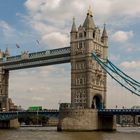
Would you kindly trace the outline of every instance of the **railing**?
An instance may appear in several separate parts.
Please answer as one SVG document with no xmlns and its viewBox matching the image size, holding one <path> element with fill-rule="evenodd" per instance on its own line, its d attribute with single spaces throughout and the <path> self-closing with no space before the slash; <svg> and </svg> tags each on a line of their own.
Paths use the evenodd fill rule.
<svg viewBox="0 0 140 140">
<path fill-rule="evenodd" d="M 140 115 L 140 109 L 102 109 L 98 111 L 99 114 L 104 115 Z"/>
<path fill-rule="evenodd" d="M 9 63 L 16 62 L 24 60 L 28 60 L 35 59 L 39 58 L 52 56 L 64 54 L 69 54 L 70 52 L 70 47 L 66 47 L 64 48 L 56 49 L 43 51 L 39 52 L 31 53 L 25 52 L 20 55 L 8 57 L 4 58 L 6 57 L 0 58 L 0 65 L 3 65 Z"/>
<path fill-rule="evenodd" d="M 21 116 L 30 116 L 28 115 L 33 116 L 39 115 L 40 117 L 41 115 L 46 116 L 50 118 L 50 117 L 53 118 L 58 118 L 59 114 L 59 111 L 57 110 L 48 110 L 44 111 L 45 110 L 41 111 L 16 111 L 4 112 L 0 112 L 0 121 L 7 120 L 9 120 L 17 118 Z"/>
<path fill-rule="evenodd" d="M 42 66 L 49 65 L 59 64 L 62 63 L 66 63 L 70 62 L 70 55 L 71 49 L 70 47 L 66 47 L 64 48 L 56 49 L 43 51 L 41 52 L 30 53 L 26 52 L 22 53 L 22 55 L 14 56 L 0 59 L 0 67 L 1 67 L 6 70 L 13 70 L 26 68 Z"/>
</svg>

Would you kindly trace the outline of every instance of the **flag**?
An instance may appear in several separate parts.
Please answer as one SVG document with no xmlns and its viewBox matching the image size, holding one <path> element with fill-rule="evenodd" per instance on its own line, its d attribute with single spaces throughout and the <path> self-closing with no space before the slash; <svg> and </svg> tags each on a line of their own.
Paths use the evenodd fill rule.
<svg viewBox="0 0 140 140">
<path fill-rule="evenodd" d="M 17 48 L 21 48 L 20 47 L 17 43 L 16 46 Z"/>
<path fill-rule="evenodd" d="M 37 43 L 40 44 L 39 40 L 36 40 Z"/>
</svg>

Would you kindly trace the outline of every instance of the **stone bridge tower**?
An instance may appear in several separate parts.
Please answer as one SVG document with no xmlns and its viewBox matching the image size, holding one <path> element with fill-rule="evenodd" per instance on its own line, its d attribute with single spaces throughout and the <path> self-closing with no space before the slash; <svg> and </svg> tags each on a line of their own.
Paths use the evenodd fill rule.
<svg viewBox="0 0 140 140">
<path fill-rule="evenodd" d="M 106 74 L 103 70 L 91 56 L 91 55 L 94 51 L 101 59 L 105 59 L 107 57 L 108 41 L 108 37 L 104 24 L 104 29 L 101 35 L 100 28 L 96 26 L 93 19 L 93 15 L 90 9 L 89 9 L 85 20 L 82 26 L 81 24 L 77 30 L 76 26 L 75 21 L 74 19 L 71 31 L 71 83 L 71 99 L 72 107 L 77 108 L 89 108 L 98 109 L 105 108 L 106 106 Z"/>
<path fill-rule="evenodd" d="M 8 93 L 9 79 L 9 72 L 8 70 L 4 70 L 1 66 L 0 68 L 0 111 L 8 111 L 9 109 Z M 5 52 L 2 52 L 0 49 L 0 58 L 4 60 L 4 62 L 9 55 L 10 55 L 9 52 L 8 47 Z"/>
<path fill-rule="evenodd" d="M 106 103 L 107 77 L 106 73 L 100 66 L 92 57 L 93 52 L 102 60 L 106 59 L 107 55 L 108 47 L 108 37 L 105 26 L 101 34 L 99 27 L 96 26 L 93 19 L 93 15 L 90 9 L 89 9 L 85 20 L 83 24 L 76 28 L 75 19 L 73 21 L 71 32 L 71 39 L 70 43 L 71 47 L 71 103 L 64 103 L 60 104 L 60 114 L 59 119 L 58 130 L 73 131 L 106 130 L 110 130 L 115 129 L 116 125 L 115 120 L 113 116 L 98 116 L 98 109 L 106 108 Z"/>
</svg>

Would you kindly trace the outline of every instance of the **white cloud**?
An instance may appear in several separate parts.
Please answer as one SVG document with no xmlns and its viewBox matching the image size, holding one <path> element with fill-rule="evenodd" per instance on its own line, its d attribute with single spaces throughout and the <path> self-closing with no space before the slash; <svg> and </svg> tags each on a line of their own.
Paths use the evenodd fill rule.
<svg viewBox="0 0 140 140">
<path fill-rule="evenodd" d="M 120 59 L 120 55 L 116 55 L 110 54 L 109 59 L 112 61 L 118 61 Z"/>
<path fill-rule="evenodd" d="M 7 37 L 13 35 L 13 34 L 15 31 L 8 23 L 4 21 L 0 21 L 0 30 L 2 30 L 3 34 Z"/>
<path fill-rule="evenodd" d="M 44 101 L 45 99 L 41 97 L 32 97 L 31 100 L 36 101 Z"/>
<path fill-rule="evenodd" d="M 42 35 L 42 42 L 46 43 L 49 47 L 53 48 L 57 48 L 61 47 L 61 48 L 65 46 L 69 46 L 69 40 L 68 36 L 59 32 L 52 32 L 52 33 L 44 35 L 43 37 Z"/>
<path fill-rule="evenodd" d="M 140 69 L 140 61 L 130 61 L 132 62 L 128 61 L 125 61 L 120 64 L 120 65 L 125 68 L 128 69 Z"/>
<path fill-rule="evenodd" d="M 9 93 L 9 97 L 11 97 L 15 103 L 24 107 L 24 108 L 28 108 L 29 106 L 36 105 L 40 105 L 44 107 L 51 108 L 58 108 L 58 103 L 61 99 L 62 102 L 70 102 L 70 95 L 71 95 L 70 91 L 70 67 L 66 65 L 60 65 L 58 66 L 52 66 L 36 68 L 24 70 L 15 71 L 11 71 L 10 76 Z M 69 69 L 69 70 L 67 70 L 67 66 Z"/>
<path fill-rule="evenodd" d="M 134 35 L 133 31 L 127 31 L 129 32 L 125 31 L 127 32 L 123 31 L 118 31 L 112 35 L 112 39 L 117 42 L 124 42 L 128 40 L 134 36 Z"/>
</svg>

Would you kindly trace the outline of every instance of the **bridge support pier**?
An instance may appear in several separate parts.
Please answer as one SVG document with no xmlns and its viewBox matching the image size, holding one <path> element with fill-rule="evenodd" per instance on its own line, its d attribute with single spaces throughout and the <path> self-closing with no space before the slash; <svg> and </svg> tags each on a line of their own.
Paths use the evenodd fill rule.
<svg viewBox="0 0 140 140">
<path fill-rule="evenodd" d="M 19 119 L 14 119 L 12 120 L 0 121 L 0 128 L 2 129 L 15 128 L 19 128 L 20 126 L 18 120 Z"/>
<path fill-rule="evenodd" d="M 112 115 L 98 115 L 98 130 L 102 130 L 107 131 L 108 129 L 108 131 L 112 130 L 116 130 L 116 116 Z"/>
<path fill-rule="evenodd" d="M 115 118 L 112 116 L 100 116 L 98 115 L 98 111 L 95 109 L 69 109 L 65 110 L 60 110 L 59 115 L 60 115 L 58 127 L 58 131 L 87 131 L 104 130 L 115 130 L 116 128 Z"/>
</svg>

